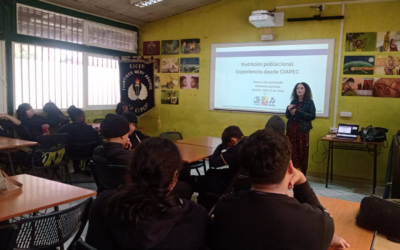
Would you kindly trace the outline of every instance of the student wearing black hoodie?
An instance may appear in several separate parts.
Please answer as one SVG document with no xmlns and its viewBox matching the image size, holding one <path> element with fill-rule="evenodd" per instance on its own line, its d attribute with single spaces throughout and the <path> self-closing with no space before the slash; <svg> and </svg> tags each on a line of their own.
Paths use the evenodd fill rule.
<svg viewBox="0 0 400 250">
<path fill-rule="evenodd" d="M 137 147 L 143 140 L 150 138 L 150 136 L 144 134 L 140 131 L 136 129 L 137 123 L 138 125 L 138 120 L 137 116 L 133 113 L 123 113 L 122 116 L 126 118 L 128 120 L 130 128 L 129 135 L 130 142 L 132 146 L 131 145 L 131 149 L 133 149 Z"/>
<path fill-rule="evenodd" d="M 205 210 L 194 202 L 179 198 L 171 193 L 177 183 L 179 172 L 182 166 L 182 161 L 177 147 L 172 141 L 162 138 L 151 138 L 141 143 L 135 150 L 129 168 L 131 183 L 126 184 L 113 191 L 105 191 L 93 202 L 89 214 L 89 225 L 86 239 L 87 243 L 99 250 L 139 249 L 144 250 L 159 250 L 163 249 L 186 250 L 196 250 L 201 249 L 209 243 L 210 220 Z"/>
<path fill-rule="evenodd" d="M 24 104 L 19 105 L 17 111 L 17 116 L 18 118 L 21 122 L 21 126 L 25 126 L 29 132 L 32 140 L 36 140 L 37 136 L 43 135 L 43 127 L 48 128 L 46 129 L 50 128 L 49 121 L 48 119 L 42 116 L 38 115 L 36 115 L 33 109 L 30 104 L 26 103 L 22 103 Z M 30 139 L 28 138 L 21 138 L 24 139 Z"/>
</svg>

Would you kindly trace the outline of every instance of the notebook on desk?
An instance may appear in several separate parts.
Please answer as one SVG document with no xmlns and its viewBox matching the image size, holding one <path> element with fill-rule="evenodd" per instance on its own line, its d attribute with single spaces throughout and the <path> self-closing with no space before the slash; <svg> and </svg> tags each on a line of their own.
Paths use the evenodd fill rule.
<svg viewBox="0 0 400 250">
<path fill-rule="evenodd" d="M 338 128 L 337 135 L 336 137 L 333 137 L 333 139 L 348 140 L 356 140 L 358 136 L 359 125 L 343 124 L 339 124 Z"/>
</svg>

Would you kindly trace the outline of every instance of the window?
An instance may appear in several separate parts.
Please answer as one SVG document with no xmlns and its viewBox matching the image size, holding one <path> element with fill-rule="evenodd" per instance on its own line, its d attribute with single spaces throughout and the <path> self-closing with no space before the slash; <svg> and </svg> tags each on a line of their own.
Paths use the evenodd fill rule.
<svg viewBox="0 0 400 250">
<path fill-rule="evenodd" d="M 66 109 L 71 105 L 81 108 L 92 109 L 98 109 L 113 108 L 118 103 L 119 97 L 119 68 L 118 61 L 112 58 L 80 52 L 34 45 L 17 43 L 13 43 L 14 67 L 14 96 L 15 108 L 22 103 L 30 103 L 34 109 L 42 109 L 45 103 L 52 101 L 61 109 Z"/>
<path fill-rule="evenodd" d="M 56 40 L 105 48 L 136 53 L 137 49 L 137 33 L 129 30 L 121 29 L 106 25 L 104 25 L 65 15 L 20 4 L 17 4 L 17 32 L 21 34 Z"/>
<path fill-rule="evenodd" d="M 0 106 L 0 114 L 8 113 L 7 112 L 7 90 L 6 73 L 6 69 L 5 64 L 6 66 L 5 59 L 5 45 L 4 41 L 0 41 L 0 99 L 1 97 Z"/>
</svg>

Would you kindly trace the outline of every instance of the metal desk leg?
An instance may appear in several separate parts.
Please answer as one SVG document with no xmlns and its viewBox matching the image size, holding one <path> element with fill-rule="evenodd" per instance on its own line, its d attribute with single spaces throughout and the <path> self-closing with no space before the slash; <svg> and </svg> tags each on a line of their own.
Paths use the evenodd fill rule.
<svg viewBox="0 0 400 250">
<path fill-rule="evenodd" d="M 14 168 L 10 153 L 11 152 L 7 151 L 7 154 L 11 170 L 11 174 L 14 175 L 15 175 Z"/>
<path fill-rule="evenodd" d="M 327 169 L 326 174 L 326 188 L 328 188 L 328 182 L 329 178 L 328 180 L 329 175 L 329 171 L 330 159 L 331 143 L 332 142 L 329 142 L 328 153 Z"/>
<path fill-rule="evenodd" d="M 377 146 L 375 143 L 374 148 L 374 167 L 373 182 L 373 194 L 375 194 L 376 183 L 377 175 Z"/>
<path fill-rule="evenodd" d="M 331 161 L 331 165 L 330 163 L 331 167 L 331 183 L 333 180 L 333 156 L 334 154 L 333 143 L 332 141 L 331 154 L 331 159 L 330 157 Z"/>
</svg>

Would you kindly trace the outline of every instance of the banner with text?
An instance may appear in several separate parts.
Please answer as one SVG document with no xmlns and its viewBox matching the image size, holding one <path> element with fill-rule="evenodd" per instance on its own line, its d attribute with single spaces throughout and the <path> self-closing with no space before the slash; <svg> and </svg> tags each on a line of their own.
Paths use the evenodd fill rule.
<svg viewBox="0 0 400 250">
<path fill-rule="evenodd" d="M 137 116 L 141 116 L 150 110 L 155 107 L 155 101 L 153 79 L 154 70 L 153 69 L 153 63 L 147 63 L 139 61 L 132 62 L 120 62 L 119 66 L 120 70 L 121 98 L 121 102 L 127 103 L 130 111 L 135 113 Z"/>
</svg>

